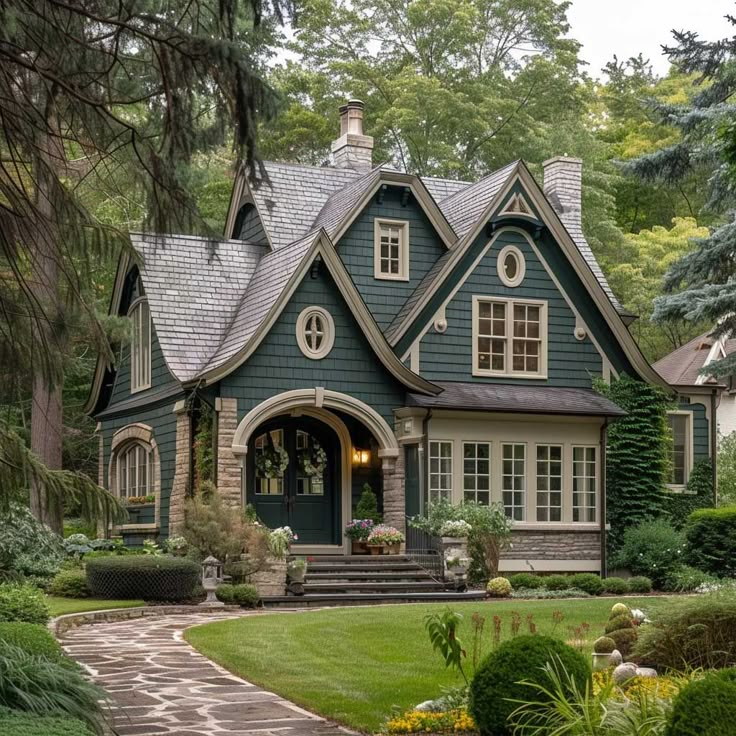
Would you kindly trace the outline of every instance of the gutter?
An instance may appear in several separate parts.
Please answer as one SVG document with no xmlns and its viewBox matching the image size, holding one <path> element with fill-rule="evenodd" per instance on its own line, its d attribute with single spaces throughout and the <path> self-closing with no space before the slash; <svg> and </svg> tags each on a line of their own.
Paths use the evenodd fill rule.
<svg viewBox="0 0 736 736">
<path fill-rule="evenodd" d="M 425 490 L 426 492 L 427 506 L 429 501 L 428 475 L 429 449 L 429 438 L 428 436 L 429 424 L 433 414 L 432 409 L 427 409 L 422 422 L 422 428 L 423 438 L 421 448 L 420 469 L 419 478 L 420 476 L 420 509 L 422 513 L 426 513 L 425 502 Z"/>
</svg>

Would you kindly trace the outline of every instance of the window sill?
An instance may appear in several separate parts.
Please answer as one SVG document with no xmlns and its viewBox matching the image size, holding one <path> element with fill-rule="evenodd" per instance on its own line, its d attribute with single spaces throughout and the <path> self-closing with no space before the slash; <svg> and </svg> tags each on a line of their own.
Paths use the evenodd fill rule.
<svg viewBox="0 0 736 736">
<path fill-rule="evenodd" d="M 546 380 L 548 376 L 547 372 L 537 374 L 521 373 L 496 372 L 477 368 L 473 368 L 472 376 L 479 377 L 508 378 L 514 379 L 514 378 L 530 380 Z"/>
<path fill-rule="evenodd" d="M 377 280 L 395 281 L 408 282 L 410 281 L 410 277 L 408 275 L 404 276 L 398 275 L 389 275 L 374 273 L 374 279 Z"/>
<path fill-rule="evenodd" d="M 666 488 L 673 494 L 686 495 L 697 495 L 697 493 L 692 491 L 687 491 L 687 485 L 676 484 L 666 484 Z"/>
<path fill-rule="evenodd" d="M 132 394 L 136 394 L 149 389 L 153 386 L 152 385 L 151 383 L 146 384 L 148 385 L 139 386 L 135 388 L 131 387 L 130 392 Z"/>
<path fill-rule="evenodd" d="M 155 523 L 144 523 L 138 524 L 132 523 L 130 524 L 126 524 L 115 527 L 115 532 L 125 532 L 148 531 L 159 531 L 159 524 Z"/>
<path fill-rule="evenodd" d="M 600 524 L 596 522 L 581 522 L 577 523 L 573 522 L 569 523 L 565 522 L 513 522 L 512 531 L 516 530 L 523 531 L 547 531 L 568 532 L 572 531 L 579 532 L 600 532 Z"/>
</svg>

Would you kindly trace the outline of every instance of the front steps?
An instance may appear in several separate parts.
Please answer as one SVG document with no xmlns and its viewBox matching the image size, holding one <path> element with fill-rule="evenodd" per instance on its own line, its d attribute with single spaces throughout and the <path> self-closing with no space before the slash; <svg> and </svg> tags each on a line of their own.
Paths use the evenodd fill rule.
<svg viewBox="0 0 736 736">
<path fill-rule="evenodd" d="M 310 557 L 304 584 L 304 595 L 275 596 L 262 599 L 264 606 L 293 608 L 327 606 L 409 602 L 457 600 L 471 600 L 485 597 L 482 591 L 460 593 L 444 582 L 433 577 L 431 573 L 405 555 L 386 555 L 382 556 L 320 556 Z"/>
</svg>

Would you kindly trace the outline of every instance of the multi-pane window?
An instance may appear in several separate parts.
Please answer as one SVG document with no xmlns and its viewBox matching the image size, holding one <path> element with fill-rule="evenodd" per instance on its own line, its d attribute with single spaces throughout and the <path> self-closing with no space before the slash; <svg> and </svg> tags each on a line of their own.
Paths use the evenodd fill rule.
<svg viewBox="0 0 736 736">
<path fill-rule="evenodd" d="M 671 453 L 670 485 L 683 486 L 687 483 L 689 471 L 688 465 L 689 461 L 689 443 L 690 429 L 689 422 L 690 418 L 688 414 L 677 414 L 673 413 L 668 415 L 669 426 L 672 433 L 673 441 Z"/>
<path fill-rule="evenodd" d="M 407 280 L 409 276 L 408 271 L 408 223 L 404 222 L 378 219 L 375 222 L 375 278 L 385 279 Z"/>
<path fill-rule="evenodd" d="M 255 494 L 260 495 L 282 495 L 284 491 L 284 476 L 280 469 L 282 462 L 282 449 L 284 445 L 284 434 L 282 429 L 276 429 L 258 436 L 255 441 Z"/>
<path fill-rule="evenodd" d="M 296 325 L 296 335 L 299 348 L 306 357 L 315 360 L 320 360 L 328 355 L 334 345 L 335 335 L 334 321 L 329 312 L 322 307 L 312 306 L 304 309 L 299 315 Z"/>
<path fill-rule="evenodd" d="M 131 391 L 135 392 L 151 386 L 151 322 L 149 306 L 147 300 L 143 299 L 135 303 L 129 314 L 131 321 Z"/>
<path fill-rule="evenodd" d="M 429 446 L 429 503 L 452 500 L 452 442 L 446 441 L 430 441 Z"/>
<path fill-rule="evenodd" d="M 517 521 L 523 521 L 525 517 L 526 473 L 526 445 L 522 443 L 502 444 L 502 497 L 506 515 L 510 518 Z"/>
<path fill-rule="evenodd" d="M 152 492 L 151 453 L 150 448 L 138 442 L 129 445 L 120 452 L 117 458 L 117 481 L 119 497 L 126 498 L 149 496 Z"/>
<path fill-rule="evenodd" d="M 463 496 L 464 500 L 486 505 L 490 505 L 490 443 L 476 442 L 464 442 L 463 447 Z"/>
<path fill-rule="evenodd" d="M 546 306 L 542 303 L 523 302 L 511 300 L 476 299 L 474 321 L 474 372 L 478 374 L 489 374 L 531 376 L 543 376 L 546 370 L 544 337 L 546 330 Z"/>
<path fill-rule="evenodd" d="M 302 430 L 297 430 L 296 437 L 296 445 L 298 460 L 297 487 L 297 496 L 323 496 L 325 491 L 324 476 L 327 464 L 327 455 L 317 438 Z"/>
<path fill-rule="evenodd" d="M 537 522 L 562 521 L 562 447 L 558 445 L 537 445 L 536 452 L 536 511 Z"/>
<path fill-rule="evenodd" d="M 573 455 L 573 522 L 596 522 L 596 447 L 572 447 Z"/>
</svg>

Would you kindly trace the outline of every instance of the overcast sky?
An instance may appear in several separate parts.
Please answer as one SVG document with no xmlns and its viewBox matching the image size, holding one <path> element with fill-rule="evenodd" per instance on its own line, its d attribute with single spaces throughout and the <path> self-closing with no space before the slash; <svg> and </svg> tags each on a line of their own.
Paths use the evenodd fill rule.
<svg viewBox="0 0 736 736">
<path fill-rule="evenodd" d="M 661 45 L 671 43 L 671 29 L 698 31 L 703 38 L 710 40 L 735 35 L 736 31 L 724 17 L 728 12 L 736 16 L 736 2 L 732 0 L 572 0 L 572 6 L 568 12 L 571 29 L 570 35 L 583 44 L 581 58 L 589 63 L 588 72 L 591 76 L 599 77 L 601 68 L 616 54 L 621 60 L 642 53 L 651 60 L 655 72 L 665 74 L 670 66 L 661 51 Z"/>
</svg>

